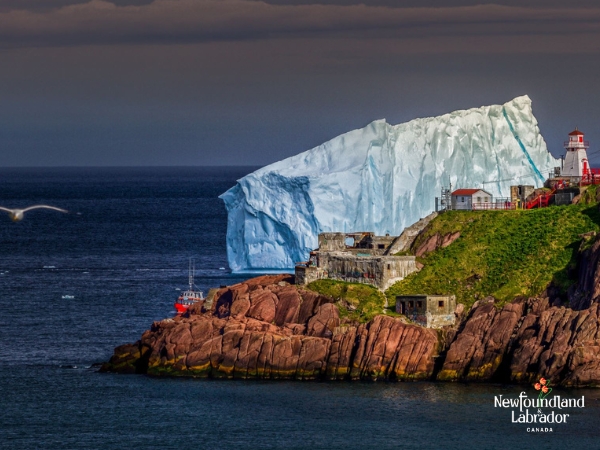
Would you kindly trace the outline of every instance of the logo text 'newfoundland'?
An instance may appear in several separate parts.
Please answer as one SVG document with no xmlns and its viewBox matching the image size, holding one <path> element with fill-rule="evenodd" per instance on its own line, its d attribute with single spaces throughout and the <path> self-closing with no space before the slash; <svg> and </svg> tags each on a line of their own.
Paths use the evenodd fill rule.
<svg viewBox="0 0 600 450">
<path fill-rule="evenodd" d="M 559 395 L 555 395 L 549 398 L 551 391 L 549 380 L 541 378 L 539 382 L 534 385 L 536 389 L 540 391 L 537 398 L 530 398 L 524 390 L 517 398 L 506 398 L 502 395 L 494 396 L 494 407 L 505 408 L 511 408 L 511 419 L 512 423 L 534 425 L 563 424 L 567 423 L 570 416 L 564 409 L 585 408 L 585 400 L 584 396 L 578 399 L 570 398 L 563 398 Z M 528 427 L 527 432 L 536 431 L 553 432 L 552 428 L 532 429 Z M 546 412 L 541 409 L 546 407 Z"/>
</svg>

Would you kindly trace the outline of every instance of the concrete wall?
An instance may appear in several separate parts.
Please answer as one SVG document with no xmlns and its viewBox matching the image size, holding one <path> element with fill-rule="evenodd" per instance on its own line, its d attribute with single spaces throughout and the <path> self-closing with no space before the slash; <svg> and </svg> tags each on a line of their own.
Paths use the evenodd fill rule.
<svg viewBox="0 0 600 450">
<path fill-rule="evenodd" d="M 336 253 L 320 254 L 320 267 L 328 272 L 328 278 L 344 281 L 369 284 L 377 287 L 382 290 L 386 289 L 396 282 L 401 280 L 409 274 L 418 270 L 416 265 L 414 256 L 393 257 L 385 256 L 355 256 L 350 254 Z"/>
<path fill-rule="evenodd" d="M 394 236 L 376 236 L 372 233 L 319 233 L 319 249 L 311 253 L 311 259 L 306 263 L 299 264 L 295 269 L 296 284 L 303 285 L 319 279 L 328 278 L 343 281 L 370 284 L 382 290 L 386 289 L 409 274 L 418 270 L 414 256 L 384 256 L 384 254 L 395 238 Z M 354 237 L 356 247 L 352 248 L 347 247 L 346 238 L 350 236 Z"/>
<path fill-rule="evenodd" d="M 556 193 L 554 197 L 554 203 L 556 206 L 567 205 L 571 204 L 573 199 L 576 195 L 572 192 L 563 192 L 559 193 Z"/>
<path fill-rule="evenodd" d="M 410 296 L 396 296 L 396 312 L 403 314 L 419 325 L 431 328 L 439 328 L 449 325 L 454 325 L 455 319 L 456 300 L 454 295 L 450 296 L 430 295 L 414 295 Z"/>
<path fill-rule="evenodd" d="M 374 250 L 381 251 L 383 254 L 387 248 L 391 245 L 396 236 L 373 236 L 370 240 L 369 244 L 369 248 Z"/>
<path fill-rule="evenodd" d="M 318 250 L 321 252 L 329 252 L 344 251 L 357 252 L 376 253 L 383 254 L 396 237 L 394 236 L 375 236 L 372 232 L 345 233 L 332 232 L 328 233 L 320 233 L 318 238 L 319 246 Z M 355 241 L 349 248 L 346 239 L 351 239 Z"/>
<path fill-rule="evenodd" d="M 318 237 L 319 250 L 320 252 L 337 251 L 346 251 L 346 242 L 345 244 L 346 234 L 344 233 L 320 233 Z"/>
<path fill-rule="evenodd" d="M 320 268 L 315 266 L 309 266 L 299 265 L 295 267 L 295 284 L 300 285 L 306 285 L 314 281 L 321 279 L 328 278 L 327 272 Z"/>
<path fill-rule="evenodd" d="M 526 201 L 527 197 L 529 197 L 535 191 L 535 186 L 531 185 L 519 185 L 510 187 L 511 193 L 511 202 L 515 204 L 518 200 L 522 203 Z"/>
</svg>

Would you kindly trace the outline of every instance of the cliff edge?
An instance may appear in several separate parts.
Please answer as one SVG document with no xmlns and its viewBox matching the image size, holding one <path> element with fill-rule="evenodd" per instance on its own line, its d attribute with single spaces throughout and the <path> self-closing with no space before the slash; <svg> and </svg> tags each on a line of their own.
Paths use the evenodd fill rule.
<svg viewBox="0 0 600 450">
<path fill-rule="evenodd" d="M 549 288 L 542 296 L 516 299 L 499 307 L 491 296 L 476 302 L 456 327 L 434 330 L 407 323 L 404 318 L 378 315 L 364 324 L 344 324 L 333 298 L 294 286 L 289 275 L 259 277 L 218 290 L 210 311 L 192 307 L 184 316 L 155 322 L 136 343 L 119 346 L 108 363 L 103 364 L 102 371 L 156 375 L 248 379 L 409 380 L 484 381 L 529 383 L 541 377 L 551 379 L 553 384 L 573 387 L 600 386 L 600 305 L 594 291 L 577 295 L 588 308 L 577 310 L 563 306 L 556 289 Z M 580 255 L 593 263 L 585 265 L 583 285 L 600 277 L 600 236 Z"/>
<path fill-rule="evenodd" d="M 379 315 L 369 322 L 355 326 L 341 325 L 339 311 L 332 299 L 290 284 L 294 280 L 288 275 L 259 277 L 218 290 L 211 311 L 190 310 L 185 316 L 155 322 L 137 343 L 117 347 L 113 356 L 100 370 L 124 373 L 222 378 L 297 379 L 384 379 L 407 380 L 427 379 L 432 376 L 439 345 L 437 333 L 432 330 L 404 323 L 401 319 Z"/>
</svg>

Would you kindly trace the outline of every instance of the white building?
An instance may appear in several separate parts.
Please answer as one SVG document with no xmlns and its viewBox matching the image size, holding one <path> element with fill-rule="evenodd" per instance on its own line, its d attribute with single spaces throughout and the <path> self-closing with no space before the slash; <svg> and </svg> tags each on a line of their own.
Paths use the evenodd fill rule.
<svg viewBox="0 0 600 450">
<path fill-rule="evenodd" d="M 574 131 L 569 134 L 569 141 L 565 142 L 564 147 L 567 149 L 561 172 L 561 176 L 583 177 L 591 174 L 587 157 L 587 148 L 589 147 L 589 143 L 584 140 L 584 134 L 576 128 Z"/>
<path fill-rule="evenodd" d="M 458 189 L 451 193 L 452 209 L 457 210 L 489 209 L 493 209 L 493 198 L 490 193 L 481 189 Z"/>
</svg>

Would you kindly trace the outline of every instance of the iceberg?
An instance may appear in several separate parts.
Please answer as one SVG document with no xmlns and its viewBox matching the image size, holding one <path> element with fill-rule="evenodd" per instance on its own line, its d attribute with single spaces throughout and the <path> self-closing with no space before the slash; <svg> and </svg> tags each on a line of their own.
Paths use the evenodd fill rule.
<svg viewBox="0 0 600 450">
<path fill-rule="evenodd" d="M 532 112 L 531 99 L 522 95 L 503 105 L 495 105 L 458 111 L 432 118 L 421 118 L 393 126 L 384 120 L 376 120 L 363 128 L 348 132 L 312 149 L 264 167 L 238 180 L 236 185 L 221 195 L 228 212 L 227 237 L 227 256 L 233 272 L 244 272 L 292 269 L 296 262 L 307 260 L 309 252 L 316 247 L 319 232 L 343 232 L 372 231 L 379 235 L 399 235 L 403 229 L 432 212 L 443 187 L 462 188 L 483 188 L 496 197 L 510 197 L 510 185 L 533 185 L 540 188 L 550 171 L 561 164 L 548 151 Z"/>
</svg>

